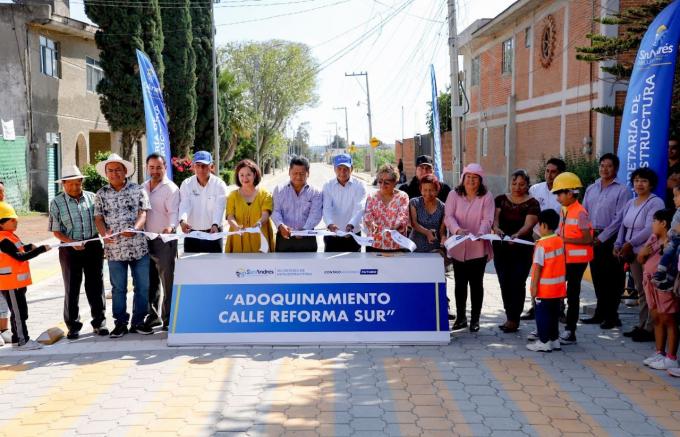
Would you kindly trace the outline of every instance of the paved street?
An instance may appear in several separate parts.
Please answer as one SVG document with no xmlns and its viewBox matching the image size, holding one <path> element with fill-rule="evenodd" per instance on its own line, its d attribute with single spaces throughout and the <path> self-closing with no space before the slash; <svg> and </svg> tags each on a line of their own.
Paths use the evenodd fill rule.
<svg viewBox="0 0 680 437">
<path fill-rule="evenodd" d="M 502 334 L 497 327 L 504 319 L 497 279 L 489 264 L 485 281 L 485 298 L 480 332 L 474 334 L 464 331 L 454 333 L 448 346 L 388 347 L 341 346 L 337 347 L 215 347 L 167 348 L 164 332 L 149 336 L 131 334 L 117 340 L 92 336 L 86 327 L 79 341 L 63 340 L 40 351 L 21 353 L 6 347 L 0 348 L 0 436 L 94 435 L 129 436 L 176 435 L 322 435 L 423 435 L 491 435 L 506 436 L 609 435 L 613 436 L 680 435 L 680 381 L 643 367 L 639 362 L 653 351 L 651 343 L 633 343 L 621 336 L 622 330 L 603 331 L 592 326 L 579 326 L 577 345 L 565 346 L 562 352 L 539 354 L 525 350 L 525 336 L 533 327 L 526 323 L 518 334 Z M 63 326 L 61 311 L 63 292 L 56 250 L 31 262 L 36 284 L 29 289 L 29 330 L 34 337 L 50 326 Z M 318 186 L 332 175 L 330 167 L 316 164 L 310 182 Z M 285 172 L 264 180 L 267 188 L 288 178 Z M 586 284 L 582 304 L 594 301 L 592 291 Z M 623 316 L 625 330 L 635 322 L 632 313 Z M 81 307 L 87 317 L 87 303 L 83 297 Z M 452 280 L 447 287 L 453 300 Z"/>
</svg>

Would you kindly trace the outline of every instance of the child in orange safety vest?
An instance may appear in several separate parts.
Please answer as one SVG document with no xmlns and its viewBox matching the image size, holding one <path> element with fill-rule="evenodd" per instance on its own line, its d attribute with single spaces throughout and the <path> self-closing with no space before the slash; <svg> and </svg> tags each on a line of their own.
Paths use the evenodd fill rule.
<svg viewBox="0 0 680 437">
<path fill-rule="evenodd" d="M 566 262 L 567 302 L 566 326 L 565 330 L 560 336 L 561 345 L 575 344 L 577 340 L 575 334 L 580 308 L 581 281 L 588 264 L 593 258 L 593 241 L 594 231 L 588 213 L 578 200 L 578 192 L 583 186 L 578 176 L 569 172 L 563 172 L 555 178 L 551 192 L 557 196 L 557 200 L 562 205 L 559 228 L 557 234 L 563 239 Z"/>
<path fill-rule="evenodd" d="M 531 296 L 536 300 L 535 317 L 537 328 L 537 341 L 527 344 L 527 349 L 539 352 L 549 352 L 562 349 L 559 338 L 559 320 L 561 312 L 561 303 L 566 294 L 566 270 L 565 249 L 563 241 L 555 233 L 560 221 L 559 215 L 553 209 L 547 209 L 540 212 L 538 216 L 538 226 L 541 237 L 536 243 L 534 251 L 530 288 Z"/>
<path fill-rule="evenodd" d="M 10 317 L 12 334 L 11 341 L 17 344 L 19 350 L 27 350 L 40 349 L 42 345 L 30 339 L 26 325 L 28 316 L 26 296 L 27 286 L 32 283 L 28 261 L 50 249 L 48 245 L 37 247 L 31 244 L 23 244 L 15 233 L 18 225 L 16 212 L 13 207 L 5 202 L 0 202 L 0 292 L 7 302 L 11 313 Z"/>
</svg>

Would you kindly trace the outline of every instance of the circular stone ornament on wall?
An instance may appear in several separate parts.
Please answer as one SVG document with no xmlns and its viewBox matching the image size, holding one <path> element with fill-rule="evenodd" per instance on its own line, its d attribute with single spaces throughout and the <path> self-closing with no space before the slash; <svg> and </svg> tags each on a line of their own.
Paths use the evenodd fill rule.
<svg viewBox="0 0 680 437">
<path fill-rule="evenodd" d="M 555 20 L 552 15 L 548 15 L 545 19 L 543 28 L 541 34 L 540 56 L 540 60 L 542 67 L 549 68 L 555 56 L 556 34 L 557 33 Z"/>
</svg>

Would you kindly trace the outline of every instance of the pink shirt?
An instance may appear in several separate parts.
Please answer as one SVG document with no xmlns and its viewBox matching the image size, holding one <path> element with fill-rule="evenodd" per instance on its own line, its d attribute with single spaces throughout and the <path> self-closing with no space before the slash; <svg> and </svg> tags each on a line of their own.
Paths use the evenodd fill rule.
<svg viewBox="0 0 680 437">
<path fill-rule="evenodd" d="M 178 186 L 166 177 L 151 191 L 150 188 L 150 179 L 144 182 L 143 186 L 149 197 L 151 209 L 147 211 L 145 226 L 144 227 L 145 231 L 159 233 L 166 227 L 175 227 L 178 223 L 178 214 L 180 199 L 180 194 Z"/>
<path fill-rule="evenodd" d="M 409 221 L 409 200 L 408 196 L 405 192 L 394 190 L 393 197 L 387 205 L 381 200 L 380 193 L 381 192 L 377 191 L 368 197 L 366 201 L 364 219 L 368 232 L 375 239 L 374 248 L 389 250 L 401 249 L 401 246 L 395 242 L 389 234 L 383 234 L 382 231 L 387 230 L 397 230 L 398 227 L 408 225 Z"/>
<path fill-rule="evenodd" d="M 495 210 L 494 200 L 490 192 L 482 196 L 477 196 L 471 201 L 465 196 L 461 196 L 454 191 L 450 191 L 445 206 L 445 212 L 444 223 L 451 234 L 455 234 L 459 229 L 463 229 L 472 234 L 479 235 L 491 233 Z M 448 251 L 448 255 L 458 261 L 464 261 L 488 256 L 488 260 L 492 259 L 493 255 L 490 242 L 481 240 L 475 241 L 468 240 Z"/>
</svg>

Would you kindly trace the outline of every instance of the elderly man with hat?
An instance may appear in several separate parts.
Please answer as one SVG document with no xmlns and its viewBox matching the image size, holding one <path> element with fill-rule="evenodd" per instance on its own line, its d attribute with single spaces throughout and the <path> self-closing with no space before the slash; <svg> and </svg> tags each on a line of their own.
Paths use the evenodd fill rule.
<svg viewBox="0 0 680 437">
<path fill-rule="evenodd" d="M 134 168 L 132 163 L 123 159 L 118 154 L 112 154 L 105 160 L 96 165 L 97 172 L 108 180 L 109 184 L 103 187 L 96 193 L 94 213 L 96 226 L 100 235 L 104 238 L 104 250 L 108 263 L 113 299 L 113 314 L 115 326 L 109 337 L 116 338 L 121 337 L 129 332 L 134 332 L 146 335 L 153 333 L 153 329 L 144 322 L 147 313 L 149 282 L 149 268 L 150 260 L 146 236 L 134 231 L 143 231 L 146 219 L 146 212 L 151 208 L 147 193 L 140 185 L 127 181 L 127 177 L 132 175 Z M 127 277 L 128 267 L 131 271 L 134 288 L 134 296 L 131 327 L 128 331 L 129 315 L 127 311 Z"/>
<path fill-rule="evenodd" d="M 334 169 L 336 177 L 325 183 L 322 189 L 323 207 L 323 219 L 329 230 L 333 232 L 340 231 L 359 233 L 359 227 L 362 219 L 366 194 L 366 190 L 363 183 L 352 176 L 353 164 L 351 156 L 345 153 L 334 156 Z M 350 236 L 343 237 L 328 236 L 324 237 L 325 252 L 360 252 L 361 246 Z"/>
<path fill-rule="evenodd" d="M 194 154 L 192 166 L 195 175 L 186 179 L 181 183 L 180 192 L 179 223 L 183 232 L 187 233 L 193 230 L 214 233 L 221 231 L 226 205 L 228 190 L 226 185 L 222 179 L 213 174 L 214 168 L 212 156 L 208 151 L 199 151 Z M 184 253 L 220 253 L 224 250 L 222 240 L 204 240 L 193 238 L 184 238 Z"/>
<path fill-rule="evenodd" d="M 433 160 L 431 156 L 427 155 L 421 155 L 416 158 L 416 173 L 412 180 L 408 183 L 403 184 L 398 187 L 399 190 L 407 193 L 410 199 L 416 198 L 421 196 L 420 187 L 420 180 L 427 175 L 430 175 L 434 173 Z M 448 195 L 451 190 L 450 186 L 442 181 L 439 181 L 440 185 L 440 190 L 437 196 L 442 202 L 446 202 Z"/>
<path fill-rule="evenodd" d="M 109 335 L 105 318 L 105 298 L 103 282 L 103 248 L 101 242 L 97 240 L 78 245 L 59 248 L 59 255 L 65 291 L 63 317 L 68 330 L 67 339 L 77 339 L 83 324 L 80 320 L 79 307 L 80 290 L 84 276 L 85 292 L 89 304 L 92 319 L 91 324 L 96 335 Z M 63 191 L 50 202 L 48 229 L 63 243 L 73 243 L 98 237 L 94 216 L 95 193 L 83 190 L 84 177 L 76 165 L 67 165 L 62 168 L 62 176 L 58 181 L 62 186 Z"/>
</svg>

